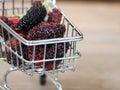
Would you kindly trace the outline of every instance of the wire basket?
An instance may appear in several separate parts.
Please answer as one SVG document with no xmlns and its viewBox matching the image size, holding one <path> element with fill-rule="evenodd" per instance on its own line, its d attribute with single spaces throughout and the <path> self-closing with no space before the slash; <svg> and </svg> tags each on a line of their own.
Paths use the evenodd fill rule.
<svg viewBox="0 0 120 90">
<path fill-rule="evenodd" d="M 59 38 L 55 38 L 40 40 L 28 40 L 24 38 L 17 33 L 12 29 L 5 23 L 0 19 L 0 54 L 1 60 L 5 60 L 6 62 L 12 66 L 12 70 L 11 69 L 8 71 L 11 71 L 19 70 L 29 75 L 34 75 L 32 74 L 37 73 L 41 75 L 49 73 L 53 73 L 64 72 L 67 70 L 75 70 L 76 66 L 76 59 L 80 57 L 80 54 L 78 50 L 77 49 L 77 41 L 79 41 L 83 39 L 83 36 L 81 32 L 77 30 L 77 29 L 72 23 L 64 14 L 62 11 L 61 14 L 62 14 L 64 19 L 63 21 L 66 28 L 66 30 L 64 36 L 64 37 Z M 14 0 L 13 0 L 12 5 L 14 7 L 7 9 L 9 8 L 3 8 L 1 9 L 3 13 L 1 14 L 9 17 L 13 17 L 14 16 L 16 11 L 18 12 L 16 13 L 26 13 L 26 11 L 30 8 L 28 7 L 24 7 L 24 0 L 22 0 L 22 6 L 21 8 L 17 7 L 14 6 L 15 2 Z M 42 58 L 37 57 L 38 50 L 40 50 L 41 53 L 42 51 Z M 6 88 L 8 89 L 6 79 L 5 82 L 4 88 Z M 57 86 L 59 90 L 62 90 L 62 87 L 61 89 L 59 84 L 58 86 Z M 48 54 L 49 55 L 53 56 L 51 58 L 47 58 Z M 53 6 L 56 7 L 56 5 L 52 3 L 49 4 Z M 52 50 L 48 49 L 48 47 L 53 47 Z M 62 52 L 59 54 L 60 50 Z M 11 13 L 11 15 L 9 14 L 7 13 Z M 4 3 L 6 2 L 1 2 Z M 12 43 L 11 41 L 12 39 Z M 31 58 L 28 58 L 29 57 Z"/>
</svg>

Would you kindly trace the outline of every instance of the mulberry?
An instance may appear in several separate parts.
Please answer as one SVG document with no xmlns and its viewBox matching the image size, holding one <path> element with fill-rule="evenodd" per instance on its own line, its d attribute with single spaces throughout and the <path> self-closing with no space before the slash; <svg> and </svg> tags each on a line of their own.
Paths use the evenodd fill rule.
<svg viewBox="0 0 120 90">
<path fill-rule="evenodd" d="M 52 46 L 49 50 L 46 55 L 48 55 L 46 56 L 47 59 L 53 59 L 56 56 L 56 58 L 62 58 L 64 56 L 64 54 L 66 54 L 69 48 L 69 42 L 66 42 L 66 43 L 59 43 L 57 44 L 57 48 L 55 53 L 55 48 L 56 47 L 54 43 Z M 46 64 L 45 64 L 46 66 L 45 66 L 47 70 L 52 70 L 54 66 L 54 61 L 49 61 L 49 62 L 46 62 Z M 60 64 L 61 60 L 58 60 L 55 62 L 55 69 L 58 67 L 59 64 Z M 65 49 L 65 51 L 64 50 Z M 66 52 L 64 53 L 64 52 Z M 55 54 L 56 54 L 56 55 Z"/>
<path fill-rule="evenodd" d="M 55 52 L 55 50 L 56 44 L 52 44 L 50 48 L 46 47 L 46 54 L 45 59 L 49 59 L 47 60 L 52 59 L 55 57 L 56 58 L 60 58 L 64 57 L 64 54 L 66 54 L 69 48 L 69 42 L 65 42 L 67 43 L 59 43 L 57 44 L 57 48 Z M 28 52 L 29 53 L 28 55 L 30 62 L 33 58 L 33 55 L 34 57 L 34 61 L 38 61 L 43 60 L 44 54 L 44 46 L 40 45 L 42 46 L 36 46 L 35 51 L 35 56 L 33 54 L 33 47 L 29 47 Z M 55 61 L 47 61 L 45 62 L 45 66 L 46 70 L 52 70 L 54 67 L 54 62 L 55 64 L 55 69 L 57 69 L 59 64 L 60 64 L 62 60 L 59 60 Z M 43 62 L 38 62 L 33 64 L 36 66 L 40 66 L 39 67 L 43 65 Z M 64 50 L 65 48 L 65 52 Z"/>
<path fill-rule="evenodd" d="M 43 6 L 39 5 L 35 5 L 28 10 L 26 15 L 22 17 L 24 18 L 20 19 L 19 26 L 19 30 L 24 30 L 25 34 L 26 33 L 33 27 L 39 23 L 43 21 L 47 13 L 46 8 Z"/>
<path fill-rule="evenodd" d="M 35 1 L 31 4 L 34 6 L 41 6 L 42 4 L 42 2 L 40 1 Z"/>
<path fill-rule="evenodd" d="M 38 40 L 47 39 L 56 38 L 63 37 L 66 29 L 65 26 L 66 25 L 54 23 L 42 22 L 42 23 L 35 27 L 34 27 L 28 32 L 27 37 L 28 40 Z"/>
<path fill-rule="evenodd" d="M 7 39 L 8 41 L 8 32 L 4 27 L 2 32 L 1 26 L 0 24 L 0 36 L 2 36 L 6 42 Z M 1 16 L 0 19 L 3 21 L 9 26 L 13 24 L 14 23 L 10 21 L 10 19 L 9 21 L 7 17 L 3 16 Z"/>
<path fill-rule="evenodd" d="M 61 12 L 57 9 L 53 9 L 53 11 L 48 14 L 48 22 L 53 22 L 60 23 L 61 21 L 62 16 Z"/>
<path fill-rule="evenodd" d="M 16 66 L 17 66 L 17 62 L 19 66 L 22 64 L 22 60 L 19 58 L 13 53 L 9 51 L 7 51 L 7 55 L 8 63 L 11 64 L 12 64 L 13 61 L 13 65 Z M 27 47 L 24 45 L 22 45 L 22 55 L 24 59 L 28 60 L 28 56 Z M 20 48 L 17 48 L 17 52 L 21 57 L 21 52 Z"/>
<path fill-rule="evenodd" d="M 17 33 L 23 37 L 25 38 L 25 36 L 23 30 L 19 30 L 18 28 L 18 24 L 17 23 L 13 23 L 10 27 Z"/>
<path fill-rule="evenodd" d="M 6 45 L 11 47 L 12 50 L 16 52 L 17 52 L 18 55 L 23 56 L 24 59 L 28 60 L 28 57 L 27 46 L 26 46 L 23 44 L 21 44 L 22 49 L 22 53 L 20 47 L 20 43 L 17 39 L 16 41 L 13 37 L 9 40 L 11 41 L 6 41 Z M 22 64 L 22 60 L 19 58 L 13 53 L 9 50 L 7 50 L 6 54 L 7 52 L 7 55 L 8 63 L 12 64 L 13 61 L 13 65 L 16 66 L 17 66 L 17 62 L 20 66 Z M 25 36 L 21 33 L 19 34 L 23 37 Z M 18 62 L 17 60 L 18 58 Z"/>
<path fill-rule="evenodd" d="M 34 61 L 42 60 L 43 59 L 44 49 L 42 46 L 39 45 L 39 46 L 37 46 L 35 47 L 35 53 L 33 53 L 33 46 L 28 47 L 28 57 L 31 62 L 34 59 Z M 39 66 L 42 65 L 42 62 L 37 62 L 37 63 L 34 63 L 35 66 Z M 34 55 L 34 54 L 36 54 Z M 34 57 L 33 57 L 34 56 Z"/>
</svg>

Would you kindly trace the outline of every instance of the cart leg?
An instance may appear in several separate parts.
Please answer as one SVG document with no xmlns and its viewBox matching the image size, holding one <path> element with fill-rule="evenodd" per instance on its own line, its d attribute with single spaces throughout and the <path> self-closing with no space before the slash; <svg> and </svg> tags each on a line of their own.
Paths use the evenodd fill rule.
<svg viewBox="0 0 120 90">
<path fill-rule="evenodd" d="M 59 81 L 58 78 L 58 73 L 55 77 L 51 77 L 53 76 L 48 73 L 46 73 L 48 77 L 53 83 L 57 88 L 59 90 L 63 90 L 62 87 L 62 86 Z"/>
<path fill-rule="evenodd" d="M 10 90 L 10 89 L 7 84 L 7 78 L 8 74 L 14 71 L 17 71 L 19 69 L 17 68 L 13 67 L 11 68 L 5 73 L 4 78 L 4 84 L 3 88 L 5 89 L 2 90 Z"/>
</svg>

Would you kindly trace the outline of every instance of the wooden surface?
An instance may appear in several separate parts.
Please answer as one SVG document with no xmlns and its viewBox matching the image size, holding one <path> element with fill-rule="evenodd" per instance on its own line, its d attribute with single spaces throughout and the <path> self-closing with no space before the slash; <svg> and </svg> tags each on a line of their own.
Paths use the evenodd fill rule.
<svg viewBox="0 0 120 90">
<path fill-rule="evenodd" d="M 77 1 L 79 2 L 57 2 L 58 7 L 67 15 L 78 28 L 78 29 L 82 31 L 84 35 L 84 40 L 78 43 L 79 49 L 79 50 L 82 54 L 82 56 L 77 62 L 77 68 L 75 72 L 66 72 L 63 74 L 59 74 L 59 79 L 62 84 L 63 88 L 63 90 L 120 90 L 120 39 L 120 3 L 93 3 L 81 2 Z M 12 90 L 57 90 L 55 86 L 53 85 L 49 79 L 48 79 L 47 83 L 45 87 L 42 87 L 39 83 L 39 77 L 40 76 L 36 75 L 32 77 L 27 76 L 21 72 L 14 72 L 9 75 L 8 79 L 8 83 Z M 2 83 L 2 78 L 5 72 L 10 66 L 4 62 L 0 62 L 0 83 Z"/>
</svg>

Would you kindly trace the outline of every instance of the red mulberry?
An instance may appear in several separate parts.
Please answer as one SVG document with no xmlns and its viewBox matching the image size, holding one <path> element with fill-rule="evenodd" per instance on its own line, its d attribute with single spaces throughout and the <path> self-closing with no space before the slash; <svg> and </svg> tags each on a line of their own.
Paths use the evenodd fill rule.
<svg viewBox="0 0 120 90">
<path fill-rule="evenodd" d="M 62 16 L 61 12 L 57 9 L 53 9 L 53 11 L 48 14 L 48 22 L 53 22 L 60 23 L 61 21 Z"/>
</svg>

